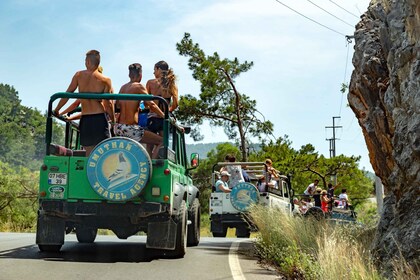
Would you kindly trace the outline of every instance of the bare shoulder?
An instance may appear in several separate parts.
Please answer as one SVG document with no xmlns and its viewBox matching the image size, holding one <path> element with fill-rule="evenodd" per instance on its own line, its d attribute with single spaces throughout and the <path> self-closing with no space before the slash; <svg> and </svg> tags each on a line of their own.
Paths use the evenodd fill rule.
<svg viewBox="0 0 420 280">
<path fill-rule="evenodd" d="M 100 73 L 97 73 L 100 75 L 100 79 L 104 82 L 107 83 L 111 83 L 111 79 L 108 77 Z"/>
<path fill-rule="evenodd" d="M 151 79 L 147 81 L 146 86 L 149 85 L 155 85 L 157 83 L 157 79 Z"/>
<path fill-rule="evenodd" d="M 135 93 L 136 90 L 132 83 L 128 82 L 129 83 L 124 84 L 121 88 L 119 92 L 122 93 Z"/>
<path fill-rule="evenodd" d="M 135 85 L 136 93 L 147 94 L 147 90 L 145 86 L 143 84 L 139 83 L 135 83 Z"/>
</svg>

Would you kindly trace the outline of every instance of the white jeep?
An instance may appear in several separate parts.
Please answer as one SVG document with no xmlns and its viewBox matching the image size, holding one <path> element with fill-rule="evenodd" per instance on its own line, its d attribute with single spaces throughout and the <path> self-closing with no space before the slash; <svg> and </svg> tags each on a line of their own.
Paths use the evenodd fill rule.
<svg viewBox="0 0 420 280">
<path fill-rule="evenodd" d="M 268 207 L 277 207 L 291 214 L 293 209 L 293 198 L 294 192 L 291 187 L 290 178 L 286 176 L 278 174 L 276 178 L 269 174 L 266 163 L 261 162 L 219 162 L 213 166 L 212 175 L 212 192 L 210 198 L 209 206 L 211 225 L 210 229 L 214 237 L 226 237 L 228 228 L 236 228 L 236 237 L 249 237 L 251 231 L 255 231 L 256 229 L 249 215 L 247 215 L 252 204 L 259 204 Z M 219 180 L 221 168 L 228 168 L 228 166 L 241 166 L 240 170 L 245 170 L 249 178 L 249 182 L 241 182 L 228 186 L 232 189 L 230 193 L 216 191 L 216 182 Z"/>
</svg>

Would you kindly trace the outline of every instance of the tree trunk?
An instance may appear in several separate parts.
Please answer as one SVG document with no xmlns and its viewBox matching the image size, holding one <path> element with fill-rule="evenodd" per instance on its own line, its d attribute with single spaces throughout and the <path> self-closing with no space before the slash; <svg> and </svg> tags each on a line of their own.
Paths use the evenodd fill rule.
<svg viewBox="0 0 420 280">
<path fill-rule="evenodd" d="M 237 125 L 240 136 L 241 145 L 240 149 L 242 154 L 242 161 L 247 163 L 248 159 L 247 146 L 245 134 L 243 126 L 243 122 L 241 114 L 241 109 L 240 96 L 229 74 L 225 71 L 224 72 L 230 83 L 235 94 L 235 108 L 237 119 Z"/>
<path fill-rule="evenodd" d="M 420 266 L 420 241 L 419 237 L 420 217 L 420 99 L 420 2 L 416 0 L 395 1 L 391 0 L 377 0 L 371 2 L 369 8 L 356 27 L 355 38 L 356 42 L 353 62 L 355 69 L 352 76 L 348 98 L 349 103 L 357 118 L 362 129 L 369 152 L 370 161 L 377 176 L 381 178 L 386 191 L 383 209 L 374 244 L 374 248 L 379 261 L 390 271 L 392 264 L 392 258 L 402 256 L 418 270 Z"/>
</svg>

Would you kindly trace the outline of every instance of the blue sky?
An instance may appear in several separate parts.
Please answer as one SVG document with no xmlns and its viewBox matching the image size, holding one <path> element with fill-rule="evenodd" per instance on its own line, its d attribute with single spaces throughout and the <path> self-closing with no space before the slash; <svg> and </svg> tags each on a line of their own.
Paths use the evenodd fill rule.
<svg viewBox="0 0 420 280">
<path fill-rule="evenodd" d="M 191 33 L 192 38 L 208 54 L 218 52 L 220 56 L 232 59 L 237 56 L 240 61 L 254 61 L 254 67 L 235 81 L 238 90 L 256 100 L 259 111 L 275 124 L 275 136 L 288 135 L 295 148 L 311 142 L 320 153 L 329 156 L 329 144 L 326 138 L 332 138 L 332 130 L 324 127 L 332 125 L 332 116 L 342 117 L 336 124 L 344 127 L 336 131 L 337 154 L 363 156 L 359 166 L 371 171 L 367 149 L 358 123 L 347 103 L 347 97 L 340 92 L 341 84 L 349 82 L 352 69 L 351 60 L 354 44 L 348 45 L 343 35 L 352 35 L 358 18 L 367 8 L 369 0 L 278 0 L 304 15 L 338 32 L 334 32 L 302 17 L 274 0 L 247 0 L 183 1 L 169 0 L 151 1 L 127 0 L 123 1 L 99 0 L 1 0 L 0 5 L 0 32 L 2 39 L 0 46 L 0 82 L 15 86 L 24 105 L 45 111 L 50 95 L 66 89 L 74 73 L 84 68 L 84 55 L 90 48 L 101 51 L 104 73 L 111 78 L 116 92 L 128 79 L 127 65 L 137 61 L 143 65 L 143 82 L 153 78 L 153 64 L 161 59 L 167 61 L 177 75 L 180 95 L 186 94 L 199 95 L 199 85 L 192 77 L 187 65 L 187 58 L 179 56 L 174 45 L 182 39 L 184 32 Z M 205 138 L 203 142 L 215 142 L 228 140 L 221 130 L 204 126 Z M 333 17 L 311 3 L 316 4 L 337 17 Z"/>
</svg>

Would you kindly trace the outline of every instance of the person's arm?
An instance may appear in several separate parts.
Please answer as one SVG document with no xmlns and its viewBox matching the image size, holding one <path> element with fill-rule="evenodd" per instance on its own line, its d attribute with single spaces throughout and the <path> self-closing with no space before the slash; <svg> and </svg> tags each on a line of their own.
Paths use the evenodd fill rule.
<svg viewBox="0 0 420 280">
<path fill-rule="evenodd" d="M 169 109 L 170 112 L 173 112 L 178 106 L 178 89 L 175 85 L 175 88 L 174 92 L 172 96 L 172 100 L 171 107 Z"/>
<path fill-rule="evenodd" d="M 76 73 L 73 77 L 70 84 L 67 89 L 66 92 L 72 93 L 77 89 L 78 85 L 78 80 L 79 72 L 76 72 Z M 59 114 L 59 110 L 67 103 L 68 99 L 69 98 L 61 98 L 55 109 L 54 108 L 53 112 L 58 115 Z"/>
<path fill-rule="evenodd" d="M 63 115 L 72 111 L 77 108 L 80 104 L 81 103 L 79 99 L 78 99 L 72 103 L 68 108 L 58 114 Z"/>
<path fill-rule="evenodd" d="M 270 166 L 269 170 L 271 174 L 274 178 L 279 178 L 278 172 L 275 168 L 271 167 Z"/>
<path fill-rule="evenodd" d="M 231 191 L 231 189 L 225 187 L 223 183 L 220 182 L 216 187 L 217 188 L 223 192 L 226 193 L 230 193 Z"/>
<path fill-rule="evenodd" d="M 161 109 L 157 106 L 155 102 L 151 101 L 145 101 L 145 103 L 149 108 L 152 111 L 156 113 L 162 118 L 164 118 L 164 114 Z"/>
<path fill-rule="evenodd" d="M 113 105 L 111 100 L 102 100 L 103 105 L 105 110 L 108 114 L 112 123 L 115 123 L 115 117 Z M 105 80 L 105 88 L 104 93 L 112 93 L 113 90 L 112 85 L 111 79 L 107 78 Z"/>
<path fill-rule="evenodd" d="M 76 120 L 81 118 L 82 114 L 80 113 L 73 115 L 72 116 L 67 118 L 67 120 L 71 120 L 70 121 L 72 120 Z"/>
</svg>

